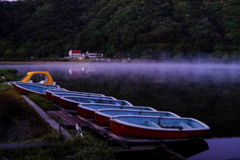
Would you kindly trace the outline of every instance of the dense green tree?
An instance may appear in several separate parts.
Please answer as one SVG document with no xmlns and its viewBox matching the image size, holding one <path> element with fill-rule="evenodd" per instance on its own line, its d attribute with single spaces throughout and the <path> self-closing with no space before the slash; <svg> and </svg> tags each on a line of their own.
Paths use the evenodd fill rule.
<svg viewBox="0 0 240 160">
<path fill-rule="evenodd" d="M 150 0 L 88 0 L 26 0 L 13 2 L 0 1 L 0 57 L 9 57 L 21 58 L 63 56 L 71 49 L 80 49 L 84 52 L 85 51 L 93 52 L 98 51 L 103 53 L 107 57 L 112 57 L 119 55 L 127 57 L 130 54 L 139 57 L 151 58 L 164 57 L 168 53 L 170 57 L 178 57 L 183 55 L 190 56 L 198 55 L 199 52 L 205 55 L 214 55 L 239 54 L 240 50 L 240 2 L 236 0 Z"/>
<path fill-rule="evenodd" d="M 9 49 L 7 49 L 4 53 L 4 58 L 7 59 L 16 59 L 16 56 L 13 50 Z"/>
</svg>

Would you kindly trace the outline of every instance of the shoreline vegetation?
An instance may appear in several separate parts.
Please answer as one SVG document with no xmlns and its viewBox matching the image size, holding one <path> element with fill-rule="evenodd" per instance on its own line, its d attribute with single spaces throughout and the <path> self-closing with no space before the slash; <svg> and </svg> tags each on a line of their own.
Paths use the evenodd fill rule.
<svg viewBox="0 0 240 160">
<path fill-rule="evenodd" d="M 17 92 L 9 85 L 4 82 L 0 82 L 0 137 L 1 135 L 0 144 L 13 144 L 13 145 L 30 143 L 43 144 L 47 145 L 23 148 L 0 150 L 0 158 L 19 160 L 25 159 L 52 160 L 59 160 L 76 159 L 83 160 L 88 159 L 97 160 L 101 159 L 108 160 L 122 160 L 120 159 L 130 160 L 128 152 L 125 156 L 125 153 L 119 154 L 113 149 L 115 145 L 110 142 L 98 137 L 98 136 L 87 130 L 83 130 L 84 138 L 81 138 L 74 129 L 65 129 L 73 136 L 72 139 L 63 142 L 60 135 L 50 127 L 24 99 L 21 95 Z M 141 158 L 145 157 L 146 158 L 156 159 L 156 152 L 162 159 L 179 159 L 179 155 L 175 155 L 164 148 L 163 148 L 154 152 L 149 152 L 133 153 L 134 157 Z M 52 110 L 56 110 L 56 109 L 51 102 L 44 98 L 34 94 L 30 94 L 27 96 L 45 111 Z M 6 77 L 17 73 L 17 70 L 13 69 L 0 69 L 0 75 Z M 8 80 L 15 81 L 19 79 L 19 78 L 15 76 Z"/>
<path fill-rule="evenodd" d="M 189 54 L 190 55 L 178 54 L 172 55 L 164 52 L 164 56 L 156 58 L 140 57 L 141 58 L 120 57 L 112 57 L 110 58 L 106 57 L 91 59 L 81 59 L 65 57 L 65 58 L 61 57 L 51 58 L 27 58 L 23 59 L 15 58 L 0 58 L 0 65 L 3 64 L 12 64 L 19 63 L 17 64 L 32 63 L 43 63 L 41 64 L 50 63 L 66 63 L 97 62 L 103 62 L 108 63 L 113 62 L 134 63 L 227 63 L 225 64 L 234 63 L 239 63 L 240 61 L 240 56 L 238 53 L 222 55 L 212 56 L 214 55 L 201 54 L 201 53 L 193 55 Z"/>
<path fill-rule="evenodd" d="M 103 63 L 101 62 L 109 63 L 113 62 L 132 63 L 227 63 L 225 64 L 234 63 L 239 63 L 240 61 L 240 55 L 236 54 L 227 55 L 219 56 L 203 56 L 200 54 L 197 56 L 191 56 L 191 55 L 188 57 L 180 55 L 176 55 L 173 57 L 169 57 L 167 56 L 163 58 L 150 59 L 145 57 L 141 58 L 120 58 L 122 57 L 114 58 L 108 58 L 90 59 L 85 59 L 65 58 L 43 58 L 23 59 L 0 59 L 0 65 L 9 64 L 30 64 L 37 63 L 35 64 L 61 63 L 67 63 L 65 64 L 73 63 L 98 62 Z"/>
<path fill-rule="evenodd" d="M 11 150 L 1 150 L 0 155 L 8 159 L 22 160 L 23 159 L 40 159 L 38 160 L 50 159 L 114 159 L 114 153 L 109 144 L 105 141 L 97 138 L 90 132 L 85 130 L 83 131 L 84 139 L 82 139 L 78 136 L 74 130 L 68 128 L 68 132 L 74 137 L 64 143 L 59 136 L 33 109 L 23 98 L 23 97 L 10 86 L 3 82 L 0 85 L 0 134 L 1 138 L 0 141 L 0 145 L 5 143 L 11 144 L 31 142 L 52 142 L 50 146 L 41 147 L 23 148 Z M 45 111 L 50 110 L 57 110 L 50 102 L 43 98 L 37 95 L 31 94 L 27 96 L 38 105 Z M 6 78 L 12 72 L 17 73 L 17 70 L 11 69 L 6 69 L 4 70 L 0 70 L 0 74 Z M 15 76 L 11 81 L 18 80 Z"/>
</svg>

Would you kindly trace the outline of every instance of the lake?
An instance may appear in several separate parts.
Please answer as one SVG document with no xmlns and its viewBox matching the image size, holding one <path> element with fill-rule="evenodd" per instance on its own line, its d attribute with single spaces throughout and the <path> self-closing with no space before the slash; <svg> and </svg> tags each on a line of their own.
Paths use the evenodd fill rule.
<svg viewBox="0 0 240 160">
<path fill-rule="evenodd" d="M 211 130 L 208 134 L 201 137 L 207 142 L 209 148 L 196 155 L 191 156 L 189 159 L 232 159 L 240 158 L 238 151 L 240 140 L 239 124 L 240 118 L 240 101 L 239 97 L 240 93 L 240 64 L 209 64 L 199 63 L 195 64 L 189 63 L 59 63 L 36 64 L 14 65 L 0 65 L 0 69 L 9 68 L 14 68 L 18 70 L 18 75 L 22 78 L 30 71 L 49 71 L 58 85 L 63 88 L 76 91 L 99 93 L 128 101 L 135 105 L 152 107 L 158 110 L 164 110 L 173 112 L 183 117 L 190 117 L 198 119 L 210 126 Z"/>
</svg>

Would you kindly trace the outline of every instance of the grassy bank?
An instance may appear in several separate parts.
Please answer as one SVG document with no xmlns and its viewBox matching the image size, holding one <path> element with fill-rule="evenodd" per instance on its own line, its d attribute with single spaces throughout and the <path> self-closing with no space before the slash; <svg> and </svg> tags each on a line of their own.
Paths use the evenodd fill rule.
<svg viewBox="0 0 240 160">
<path fill-rule="evenodd" d="M 15 75 L 17 74 L 17 70 L 15 69 L 4 69 L 0 70 L 0 83 L 11 81 L 17 80 L 19 78 Z"/>
<path fill-rule="evenodd" d="M 14 91 L 10 85 L 6 84 L 7 81 L 12 81 L 17 80 L 17 75 L 16 77 L 17 70 L 13 69 L 3 69 L 5 70 L 0 70 L 1 79 L 0 90 L 0 137 L 1 135 L 0 143 L 5 143 L 10 142 L 21 141 L 34 138 L 36 137 L 40 138 L 36 135 L 43 133 L 41 129 L 42 124 L 41 126 L 40 124 L 40 130 L 38 134 L 38 129 L 36 129 L 36 133 L 34 130 L 29 130 L 29 126 L 34 126 L 36 121 L 32 113 L 32 111 L 30 107 L 22 98 L 18 93 Z M 27 124 L 23 126 L 22 127 L 23 124 Z"/>
<path fill-rule="evenodd" d="M 88 131 L 83 131 L 84 138 L 82 139 L 76 134 L 75 130 L 68 130 L 74 137 L 70 140 L 60 143 L 60 138 L 58 133 L 51 128 L 32 108 L 22 97 L 20 94 L 14 91 L 12 87 L 4 83 L 0 83 L 0 88 L 0 143 L 20 143 L 24 142 L 49 141 L 53 143 L 53 145 L 48 147 L 34 147 L 32 148 L 0 151 L 0 156 L 10 159 L 18 160 L 29 159 L 47 160 L 81 159 L 115 159 L 115 155 L 113 151 L 109 146 L 108 142 L 99 139 L 90 132 Z M 32 100 L 44 110 L 56 110 L 52 104 L 47 100 L 37 95 L 27 95 Z M 7 74 L 3 74 L 4 77 Z M 10 80 L 16 80 L 15 78 Z"/>
<path fill-rule="evenodd" d="M 8 85 L 0 84 L 1 91 L 0 92 L 0 137 L 1 135 L 0 143 L 10 143 L 28 141 L 36 141 L 47 140 L 53 139 L 51 140 L 56 140 L 58 135 L 57 134 L 33 109 L 22 97 L 19 93 L 16 92 L 10 87 Z"/>
<path fill-rule="evenodd" d="M 5 158 L 17 160 L 29 159 L 48 160 L 65 160 L 69 159 L 88 160 L 92 159 L 93 160 L 105 159 L 106 160 L 114 160 L 115 158 L 114 153 L 106 142 L 97 139 L 89 132 L 84 131 L 84 138 L 82 139 L 77 135 L 75 135 L 72 139 L 65 142 L 53 144 L 52 146 L 44 147 L 45 148 L 40 147 L 36 147 L 32 148 L 22 149 L 7 151 L 0 151 L 0 155 L 5 157 Z"/>
</svg>

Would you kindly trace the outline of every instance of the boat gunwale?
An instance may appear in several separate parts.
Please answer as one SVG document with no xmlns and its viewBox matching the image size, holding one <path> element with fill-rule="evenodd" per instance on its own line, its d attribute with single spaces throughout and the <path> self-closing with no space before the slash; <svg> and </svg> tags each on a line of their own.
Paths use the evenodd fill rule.
<svg viewBox="0 0 240 160">
<path fill-rule="evenodd" d="M 101 96 L 99 95 L 104 96 L 106 96 L 104 94 L 94 93 L 86 92 L 74 91 L 70 91 L 66 89 L 62 90 L 59 90 L 51 89 L 50 88 L 49 93 L 68 93 L 75 94 L 73 93 L 78 94 L 93 94 Z"/>
<path fill-rule="evenodd" d="M 63 96 L 59 99 L 63 99 L 62 100 L 71 102 L 76 103 L 80 103 L 78 104 L 83 103 L 85 102 L 81 102 L 69 99 L 65 98 L 66 97 L 80 97 L 78 96 Z M 121 106 L 133 106 L 131 103 L 125 100 L 117 100 L 119 99 L 115 100 L 107 99 L 103 99 L 102 100 L 115 101 L 123 101 L 127 103 L 128 104 L 130 105 L 118 105 Z M 87 97 L 82 97 L 87 99 L 87 98 L 91 99 L 100 100 L 102 99 L 101 98 L 95 98 Z M 104 103 L 86 103 L 89 104 L 106 104 Z"/>
<path fill-rule="evenodd" d="M 158 112 L 156 113 L 169 113 L 175 116 L 176 117 L 171 117 L 174 118 L 181 118 L 180 116 L 172 112 L 168 111 L 160 111 L 156 110 L 153 108 L 155 110 L 139 110 L 123 109 L 101 109 L 95 110 L 95 114 L 96 114 L 110 118 L 111 117 L 116 116 L 118 115 L 111 115 L 104 113 L 100 112 L 102 111 L 111 110 L 121 111 L 125 111 L 128 112 L 126 111 L 135 112 L 145 112 L 152 113 L 150 112 L 154 113 Z M 152 116 L 155 117 L 165 118 L 165 116 Z M 152 108 L 150 107 L 145 107 L 148 108 Z M 140 113 L 139 117 L 141 115 Z M 144 115 L 143 115 L 141 116 L 146 116 Z M 131 115 L 130 113 L 129 115 Z"/>
<path fill-rule="evenodd" d="M 34 83 L 26 82 L 16 81 L 12 83 L 15 84 L 22 84 L 26 85 L 37 86 L 45 88 L 54 89 L 60 89 L 60 86 L 58 85 L 52 85 L 46 84 Z M 54 87 L 55 86 L 57 87 Z M 51 87 L 53 88 L 50 88 Z"/>
<path fill-rule="evenodd" d="M 14 82 L 13 85 L 18 88 L 29 92 L 39 94 L 45 96 L 46 95 L 46 91 L 44 93 L 42 92 L 37 91 L 26 88 L 22 86 L 18 83 Z M 22 83 L 25 85 L 40 87 L 42 88 L 46 88 L 46 90 L 50 87 L 49 85 L 49 87 L 45 86 L 39 86 L 39 84 L 33 84 L 33 85 L 30 83 L 31 84 L 26 84 L 24 83 L 29 83 L 27 82 L 20 82 Z M 60 87 L 58 85 L 54 85 L 55 86 L 56 86 Z M 52 84 L 51 87 L 52 86 L 53 86 Z"/>
<path fill-rule="evenodd" d="M 113 122 L 116 123 L 127 126 L 132 127 L 148 130 L 161 131 L 167 131 L 182 132 L 197 131 L 210 130 L 210 127 L 204 123 L 196 119 L 187 117 L 156 117 L 152 116 L 130 115 L 122 115 L 120 116 L 112 116 L 110 119 L 110 126 L 111 124 L 112 126 L 111 121 L 115 121 Z M 195 121 L 199 123 L 205 127 L 197 128 L 193 128 L 187 129 L 189 128 L 184 128 L 181 130 L 180 130 L 177 128 L 161 128 L 145 126 L 135 124 L 126 122 L 121 120 L 116 119 L 119 117 L 142 117 L 164 119 L 177 119 L 181 120 L 186 119 Z"/>
<path fill-rule="evenodd" d="M 59 92 L 61 91 L 61 92 L 69 91 L 69 90 L 66 89 L 64 88 L 58 88 L 58 89 L 49 89 L 46 91 L 47 92 L 51 93 L 51 94 L 54 93 L 54 91 L 58 91 L 59 90 Z M 54 90 L 54 91 L 51 90 Z M 70 91 L 71 92 L 71 91 Z"/>
<path fill-rule="evenodd" d="M 99 110 L 104 110 L 102 109 L 93 109 L 86 106 L 83 105 L 90 104 L 96 104 L 94 105 L 98 104 L 96 105 L 103 104 L 104 104 L 105 107 L 105 104 L 103 103 L 82 103 L 77 106 L 80 108 L 82 108 L 86 110 L 93 111 L 95 112 Z M 132 108 L 139 107 L 139 108 L 142 106 L 135 106 L 121 105 L 116 105 L 112 104 L 114 105 L 109 104 L 108 103 L 109 107 L 111 106 L 122 107 L 134 107 Z M 153 108 L 149 107 L 144 107 L 142 108 L 147 108 L 154 109 L 151 111 L 155 112 L 158 111 Z M 132 110 L 135 111 L 141 111 L 141 110 Z M 117 109 L 120 110 L 124 110 L 124 109 Z M 109 109 L 105 108 L 107 110 L 111 109 L 109 108 Z M 125 109 L 125 111 L 126 110 L 128 109 Z M 143 111 L 145 110 L 142 110 L 142 112 Z"/>
<path fill-rule="evenodd" d="M 118 100 L 115 98 L 110 96 L 106 96 L 99 94 L 88 94 L 83 93 L 83 95 L 80 91 L 78 94 L 70 93 L 66 93 L 66 95 L 57 95 L 60 94 L 64 94 L 62 93 L 52 93 L 52 96 L 54 96 L 58 98 L 65 96 L 71 95 L 69 96 L 73 95 L 79 97 L 90 97 L 91 99 L 91 97 L 95 98 L 92 96 L 98 96 L 99 95 L 100 99 L 102 98 L 100 97 L 109 97 L 113 99 L 111 100 Z"/>
</svg>

